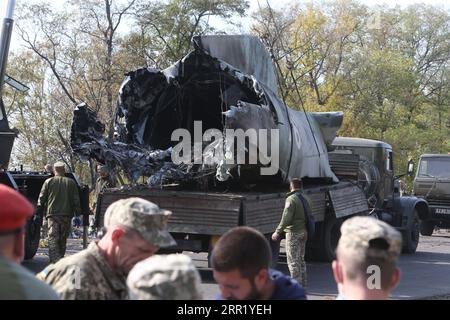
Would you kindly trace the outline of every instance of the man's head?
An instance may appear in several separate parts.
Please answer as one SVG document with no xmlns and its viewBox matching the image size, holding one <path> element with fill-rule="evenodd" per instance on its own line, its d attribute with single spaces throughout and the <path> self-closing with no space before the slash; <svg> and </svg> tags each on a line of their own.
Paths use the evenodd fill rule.
<svg viewBox="0 0 450 320">
<path fill-rule="evenodd" d="M 23 229 L 27 221 L 33 214 L 34 208 L 29 201 L 15 190 L 4 185 L 0 184 L 0 255 L 18 263 L 23 259 L 24 251 L 24 234 Z"/>
<path fill-rule="evenodd" d="M 100 176 L 103 177 L 107 177 L 109 174 L 109 168 L 105 165 L 98 165 L 97 167 L 97 171 Z"/>
<path fill-rule="evenodd" d="M 292 178 L 290 182 L 290 191 L 299 190 L 301 190 L 303 187 L 302 180 L 297 178 Z"/>
<path fill-rule="evenodd" d="M 55 175 L 60 176 L 65 176 L 65 166 L 64 162 L 59 161 L 55 163 L 53 167 Z"/>
<path fill-rule="evenodd" d="M 332 265 L 334 276 L 341 294 L 347 298 L 352 299 L 379 299 L 388 298 L 390 292 L 398 283 L 400 279 L 400 271 L 397 265 L 397 261 L 401 252 L 402 246 L 402 238 L 399 232 L 384 222 L 370 217 L 355 217 L 345 221 L 341 227 L 341 235 L 336 252 L 337 258 Z"/>
<path fill-rule="evenodd" d="M 267 239 L 259 232 L 251 228 L 245 227 L 237 227 L 230 230 L 221 237 L 212 251 L 211 263 L 212 263 L 214 277 L 220 288 L 223 299 L 235 299 L 239 300 L 256 299 L 261 299 L 265 296 L 268 283 L 271 282 L 269 274 L 269 267 L 271 260 L 271 250 Z"/>
<path fill-rule="evenodd" d="M 107 248 L 107 252 L 110 262 L 116 270 L 124 274 L 128 273 L 136 263 L 153 255 L 161 247 L 166 247 L 176 245 L 175 241 L 167 230 L 167 221 L 172 212 L 160 209 L 156 204 L 140 198 L 129 198 L 116 201 L 107 208 L 104 219 L 104 226 L 106 229 L 106 233 L 99 244 L 99 246 Z"/>
<path fill-rule="evenodd" d="M 50 164 L 46 164 L 44 168 L 45 172 L 52 174 L 54 173 L 53 168 L 54 167 Z"/>
<path fill-rule="evenodd" d="M 127 280 L 127 284 L 130 294 L 131 299 L 144 300 L 200 300 L 202 297 L 200 290 L 201 279 L 198 271 L 189 257 L 182 254 L 171 254 L 169 255 L 156 255 L 151 257 L 136 264 L 129 274 Z"/>
</svg>

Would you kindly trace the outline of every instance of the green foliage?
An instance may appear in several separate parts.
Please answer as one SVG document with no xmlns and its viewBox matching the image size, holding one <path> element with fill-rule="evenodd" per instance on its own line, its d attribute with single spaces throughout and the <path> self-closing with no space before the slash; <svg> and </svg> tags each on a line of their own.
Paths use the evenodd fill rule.
<svg viewBox="0 0 450 320">
<path fill-rule="evenodd" d="M 312 111 L 344 111 L 344 122 L 339 135 L 383 140 L 391 144 L 396 155 L 397 173 L 404 172 L 408 158 L 418 159 L 420 153 L 448 153 L 450 149 L 450 13 L 443 9 L 423 4 L 411 6 L 404 9 L 397 7 L 392 9 L 381 7 L 369 8 L 354 1 L 338 1 L 323 3 L 309 3 L 301 7 L 291 7 L 297 14 L 281 26 L 272 18 L 285 16 L 283 12 L 262 8 L 255 15 L 257 21 L 252 31 L 264 39 L 272 39 L 264 42 L 274 52 L 276 61 L 279 66 L 280 92 L 291 107 Z M 283 25 L 283 37 L 276 37 Z"/>
</svg>

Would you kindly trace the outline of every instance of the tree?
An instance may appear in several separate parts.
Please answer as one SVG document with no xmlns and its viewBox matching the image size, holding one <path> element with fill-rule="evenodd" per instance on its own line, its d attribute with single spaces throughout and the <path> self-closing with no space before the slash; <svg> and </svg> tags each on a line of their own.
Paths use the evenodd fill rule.
<svg viewBox="0 0 450 320">
<path fill-rule="evenodd" d="M 128 45 L 133 51 L 135 57 L 141 61 L 145 61 L 147 66 L 160 68 L 164 68 L 168 66 L 181 58 L 189 52 L 191 40 L 194 35 L 211 34 L 217 32 L 209 23 L 209 18 L 214 17 L 228 19 L 236 15 L 241 17 L 245 15 L 245 11 L 249 6 L 247 1 L 243 0 L 170 0 L 163 2 L 143 2 L 138 5 L 134 11 L 137 27 L 131 35 Z"/>
</svg>

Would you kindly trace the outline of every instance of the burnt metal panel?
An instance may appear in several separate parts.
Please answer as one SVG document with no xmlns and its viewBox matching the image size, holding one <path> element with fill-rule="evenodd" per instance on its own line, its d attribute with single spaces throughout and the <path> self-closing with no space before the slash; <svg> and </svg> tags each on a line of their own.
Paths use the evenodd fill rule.
<svg viewBox="0 0 450 320">
<path fill-rule="evenodd" d="M 233 227 L 238 226 L 242 197 L 226 194 L 218 194 L 182 191 L 161 191 L 157 190 L 125 191 L 111 191 L 107 190 L 102 194 L 101 209 L 104 213 L 107 207 L 113 202 L 120 199 L 132 197 L 141 197 L 157 204 L 162 208 L 173 211 L 168 226 L 170 232 L 189 233 L 196 234 L 219 235 L 224 233 Z"/>
<path fill-rule="evenodd" d="M 329 190 L 329 196 L 335 213 L 337 218 L 339 218 L 364 212 L 368 212 L 368 206 L 367 201 L 362 190 L 358 186 L 354 185 L 350 185 L 342 188 Z"/>
</svg>

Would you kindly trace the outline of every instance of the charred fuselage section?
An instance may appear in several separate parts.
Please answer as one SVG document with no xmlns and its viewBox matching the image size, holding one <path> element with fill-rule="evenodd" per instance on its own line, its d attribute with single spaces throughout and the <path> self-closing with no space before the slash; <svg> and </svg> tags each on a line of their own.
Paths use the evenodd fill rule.
<svg viewBox="0 0 450 320">
<path fill-rule="evenodd" d="M 144 68 L 128 73 L 120 89 L 116 119 L 116 131 L 113 141 L 105 138 L 105 127 L 97 121 L 95 114 L 85 105 L 80 105 L 75 109 L 72 130 L 72 146 L 75 152 L 86 158 L 93 158 L 114 168 L 123 169 L 132 184 L 142 176 L 150 177 L 148 182 L 151 186 L 185 182 L 206 177 L 215 181 L 239 181 L 245 183 L 254 183 L 262 181 L 281 183 L 293 177 L 304 177 L 337 181 L 328 164 L 326 141 L 331 141 L 342 120 L 342 113 L 310 114 L 293 110 L 285 106 L 267 86 L 254 77 L 235 68 L 222 59 L 213 56 L 201 46 L 201 41 L 197 41 L 195 50 L 169 68 L 162 70 Z M 256 132 L 256 136 L 247 135 L 243 144 L 228 144 L 229 140 L 222 140 L 216 136 L 204 139 L 210 130 L 224 134 L 230 131 Z M 183 148 L 184 163 L 174 162 L 174 153 L 179 153 L 180 140 L 174 139 L 174 132 L 182 128 L 191 139 L 188 144 L 194 151 L 186 156 Z M 263 46 L 256 38 L 247 39 L 246 45 Z M 245 161 L 238 162 L 239 150 L 245 153 Z M 269 174 L 261 174 L 260 168 L 272 169 Z M 256 161 L 250 160 L 252 150 L 256 150 Z M 220 37 L 221 44 L 226 46 L 226 38 Z M 212 47 L 215 43 L 209 38 L 208 47 Z M 198 149 L 202 155 L 198 160 Z"/>
</svg>

